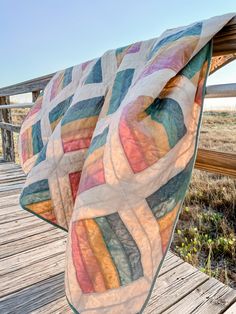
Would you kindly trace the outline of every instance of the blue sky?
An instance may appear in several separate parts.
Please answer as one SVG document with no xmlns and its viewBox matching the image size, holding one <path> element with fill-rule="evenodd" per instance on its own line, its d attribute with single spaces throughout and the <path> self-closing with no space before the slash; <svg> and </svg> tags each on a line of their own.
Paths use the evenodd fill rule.
<svg viewBox="0 0 236 314">
<path fill-rule="evenodd" d="M 159 36 L 166 29 L 184 25 L 213 16 L 236 11 L 236 4 L 235 0 L 224 1 L 220 0 L 211 1 L 201 0 L 194 1 L 184 0 L 172 0 L 168 1 L 158 0 L 154 1 L 150 0 L 141 1 L 127 0 L 112 1 L 104 0 L 85 1 L 75 0 L 0 0 L 1 17 L 0 22 L 1 35 L 0 64 L 1 73 L 0 80 L 0 87 L 8 85 L 43 75 L 74 65 L 98 56 L 109 49 L 119 47 L 134 42 Z M 236 62 L 208 79 L 211 84 L 231 82 L 236 82 Z"/>
</svg>

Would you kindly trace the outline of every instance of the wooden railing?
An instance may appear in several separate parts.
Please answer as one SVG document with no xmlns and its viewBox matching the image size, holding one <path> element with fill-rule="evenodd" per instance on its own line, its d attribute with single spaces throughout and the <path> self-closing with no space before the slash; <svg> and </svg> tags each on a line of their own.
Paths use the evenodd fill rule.
<svg viewBox="0 0 236 314">
<path fill-rule="evenodd" d="M 43 90 L 54 74 L 52 73 L 41 77 L 2 88 L 0 88 L 0 125 L 2 140 L 3 159 L 7 161 L 15 161 L 14 146 L 13 132 L 19 133 L 20 129 L 20 125 L 12 125 L 11 109 L 22 108 L 31 108 L 33 105 L 41 90 Z M 236 177 L 236 154 L 219 152 L 203 149 L 198 149 L 195 168 L 215 173 Z M 213 39 L 213 57 L 229 55 L 228 61 L 223 60 L 222 65 L 236 59 L 236 18 L 233 18 Z M 231 97 L 236 97 L 236 83 L 231 84 L 225 84 L 209 86 L 206 89 L 206 98 Z M 10 104 L 10 96 L 29 92 L 32 93 L 32 103 L 22 104 Z M 229 56 L 234 52 L 234 56 Z M 218 69 L 213 69 L 213 72 Z"/>
</svg>

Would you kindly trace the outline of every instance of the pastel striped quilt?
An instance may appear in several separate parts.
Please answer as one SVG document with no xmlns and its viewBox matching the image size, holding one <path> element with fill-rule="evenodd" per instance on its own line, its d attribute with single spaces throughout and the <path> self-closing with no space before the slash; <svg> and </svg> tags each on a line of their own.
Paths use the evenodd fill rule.
<svg viewBox="0 0 236 314">
<path fill-rule="evenodd" d="M 115 50 L 110 50 L 100 57 L 56 73 L 29 112 L 21 128 L 19 144 L 22 168 L 28 174 L 20 199 L 20 206 L 68 232 L 68 239 L 66 255 L 65 282 L 67 299 L 75 313 L 94 314 L 133 314 L 142 312 L 146 305 L 163 261 L 170 244 L 173 232 L 190 179 L 196 155 L 198 138 L 206 80 L 210 64 L 212 48 L 212 38 L 235 14 L 227 14 L 183 27 L 167 30 L 160 37 L 135 43 Z"/>
</svg>

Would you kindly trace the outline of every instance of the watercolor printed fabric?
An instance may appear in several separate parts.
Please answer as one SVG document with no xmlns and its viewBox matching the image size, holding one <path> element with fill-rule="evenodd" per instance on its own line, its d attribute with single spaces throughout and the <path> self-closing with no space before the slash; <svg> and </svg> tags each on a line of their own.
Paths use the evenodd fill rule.
<svg viewBox="0 0 236 314">
<path fill-rule="evenodd" d="M 103 56 L 56 73 L 36 101 L 23 123 L 20 134 L 19 146 L 22 167 L 27 174 L 26 182 L 20 197 L 20 206 L 45 220 L 69 232 L 66 253 L 65 282 L 67 300 L 75 313 L 97 314 L 133 314 L 142 312 L 147 302 L 166 253 L 169 247 L 174 229 L 189 182 L 195 159 L 205 86 L 211 58 L 212 38 L 234 15 L 227 14 L 175 29 L 166 30 L 160 37 L 136 43 L 117 49 L 107 51 Z"/>
</svg>

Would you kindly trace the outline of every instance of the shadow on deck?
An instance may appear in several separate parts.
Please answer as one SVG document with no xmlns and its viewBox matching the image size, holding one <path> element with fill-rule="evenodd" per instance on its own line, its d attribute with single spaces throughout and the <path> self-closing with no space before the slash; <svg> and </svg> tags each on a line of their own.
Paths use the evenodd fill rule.
<svg viewBox="0 0 236 314">
<path fill-rule="evenodd" d="M 25 177 L 20 167 L 13 163 L 0 163 L 0 241 L 1 245 L 0 254 L 0 313 L 7 314 L 50 313 L 72 313 L 65 298 L 64 285 L 64 270 L 66 233 L 52 226 L 20 208 L 19 203 L 19 194 L 24 182 Z M 215 314 L 222 313 L 231 314 L 236 313 L 236 291 L 201 272 L 169 251 L 166 258 L 149 302 L 144 312 L 157 314 L 161 313 L 190 314 L 194 313 Z"/>
</svg>

